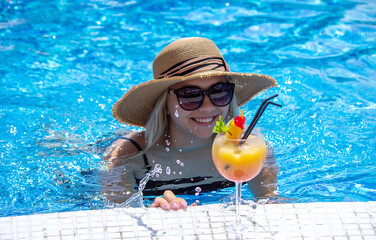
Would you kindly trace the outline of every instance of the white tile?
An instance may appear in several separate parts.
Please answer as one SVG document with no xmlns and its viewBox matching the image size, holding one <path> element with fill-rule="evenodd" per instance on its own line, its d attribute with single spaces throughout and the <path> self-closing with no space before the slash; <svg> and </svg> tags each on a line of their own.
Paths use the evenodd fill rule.
<svg viewBox="0 0 376 240">
<path fill-rule="evenodd" d="M 120 233 L 118 232 L 109 232 L 108 235 L 109 239 L 121 239 L 122 238 Z"/>
<path fill-rule="evenodd" d="M 363 240 L 363 237 L 361 236 L 349 236 L 349 239 L 354 240 Z"/>
<path fill-rule="evenodd" d="M 74 235 L 62 235 L 61 238 L 61 240 L 70 240 L 74 239 Z"/>
<path fill-rule="evenodd" d="M 76 232 L 71 229 L 68 230 L 62 230 L 61 229 L 60 234 L 64 236 L 69 235 L 74 235 L 75 233 Z"/>
<path fill-rule="evenodd" d="M 0 239 L 5 240 L 13 240 L 13 235 L 11 234 L 0 234 Z"/>
<path fill-rule="evenodd" d="M 89 235 L 90 235 L 90 230 L 88 229 L 76 229 L 76 234 L 81 236 L 82 234 L 82 236 Z"/>
<path fill-rule="evenodd" d="M 197 236 L 193 235 L 185 235 L 184 233 L 183 238 L 185 240 L 197 240 Z"/>
<path fill-rule="evenodd" d="M 363 240 L 375 240 L 376 239 L 376 235 L 371 235 L 373 236 L 363 236 Z"/>
<path fill-rule="evenodd" d="M 59 236 L 48 236 L 48 240 L 61 240 L 61 237 Z"/>
<path fill-rule="evenodd" d="M 347 231 L 348 235 L 352 237 L 355 236 L 362 236 L 361 231 L 358 229 L 347 229 Z"/>
<path fill-rule="evenodd" d="M 331 232 L 329 230 L 325 229 L 321 229 L 317 231 L 316 234 L 316 235 L 320 236 L 320 238 L 324 237 L 328 237 L 331 236 Z"/>
<path fill-rule="evenodd" d="M 364 229 L 362 230 L 361 231 L 362 235 L 365 236 L 375 236 L 375 240 L 376 238 L 376 232 L 375 232 L 376 230 L 374 229 Z"/>
<path fill-rule="evenodd" d="M 213 239 L 218 240 L 227 240 L 227 236 L 224 234 L 213 234 Z"/>
<path fill-rule="evenodd" d="M 191 228 L 184 229 L 183 227 L 182 232 L 182 233 L 185 237 L 185 235 L 194 235 L 196 233 L 195 229 Z"/>
<path fill-rule="evenodd" d="M 348 240 L 348 237 L 342 236 L 336 236 L 335 235 L 334 240 Z"/>
<path fill-rule="evenodd" d="M 1 222 L 0 220 L 0 235 L 3 234 L 7 233 L 11 233 L 12 231 L 12 223 L 10 222 Z M 0 219 L 1 221 L 1 217 Z"/>
<path fill-rule="evenodd" d="M 334 239 L 330 236 L 322 236 L 321 235 L 320 240 L 331 240 Z"/>
<path fill-rule="evenodd" d="M 160 209 L 143 209 L 133 208 L 118 210 L 83 211 L 0 218 L 0 239 L 11 239 L 15 236 L 27 239 L 32 236 L 36 239 L 46 237 L 50 239 L 70 238 L 85 239 L 142 239 L 223 239 L 231 237 L 225 234 L 228 228 L 233 225 L 236 217 L 234 211 L 224 210 L 219 209 L 219 205 L 193 207 L 183 210 L 166 212 Z M 376 239 L 375 227 L 376 219 L 376 202 L 356 203 L 313 203 L 260 205 L 254 210 L 246 206 L 241 206 L 242 221 L 249 222 L 249 230 L 252 234 L 243 237 L 243 239 L 338 239 L 356 238 Z M 257 221 L 257 226 L 250 223 L 250 217 Z"/>
</svg>

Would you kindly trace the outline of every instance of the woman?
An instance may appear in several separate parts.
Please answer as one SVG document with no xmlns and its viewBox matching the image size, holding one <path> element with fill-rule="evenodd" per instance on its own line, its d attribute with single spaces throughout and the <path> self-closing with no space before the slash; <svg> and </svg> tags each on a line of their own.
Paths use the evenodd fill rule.
<svg viewBox="0 0 376 240">
<path fill-rule="evenodd" d="M 143 178 L 153 165 L 160 164 L 164 172 L 158 177 L 154 177 L 147 183 L 144 194 L 158 195 L 164 193 L 163 197 L 157 197 L 152 206 L 164 209 L 178 209 L 187 207 L 186 200 L 175 197 L 174 193 L 185 194 L 193 193 L 194 189 L 199 186 L 204 192 L 232 185 L 221 176 L 215 168 L 211 156 L 211 149 L 214 136 L 212 129 L 220 116 L 227 121 L 236 116 L 239 106 L 243 105 L 260 92 L 277 85 L 276 80 L 266 75 L 242 73 L 232 73 L 216 45 L 211 40 L 204 38 L 184 38 L 173 42 L 164 48 L 153 61 L 153 69 L 154 79 L 133 87 L 113 106 L 113 116 L 120 122 L 140 127 L 144 127 L 144 131 L 126 135 L 110 146 L 104 158 L 109 166 L 105 185 L 107 191 L 112 193 L 122 191 L 124 195 L 112 194 L 108 196 L 112 201 L 122 202 L 133 193 L 138 181 Z M 254 182 L 274 183 L 270 189 L 256 184 L 249 183 L 255 196 L 270 194 L 276 187 L 276 177 L 278 169 L 273 162 L 269 168 L 265 168 Z"/>
</svg>

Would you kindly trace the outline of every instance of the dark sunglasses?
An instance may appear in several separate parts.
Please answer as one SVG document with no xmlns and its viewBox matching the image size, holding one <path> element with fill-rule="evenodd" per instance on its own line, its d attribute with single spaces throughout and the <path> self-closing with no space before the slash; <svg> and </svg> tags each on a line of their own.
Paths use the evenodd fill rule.
<svg viewBox="0 0 376 240">
<path fill-rule="evenodd" d="M 213 85 L 206 90 L 200 88 L 195 86 L 189 86 L 174 90 L 170 90 L 169 92 L 173 91 L 176 96 L 180 106 L 185 110 L 190 111 L 197 109 L 201 106 L 204 100 L 205 94 L 207 95 L 213 105 L 220 107 L 224 107 L 230 103 L 233 97 L 235 85 L 234 83 L 218 83 Z"/>
</svg>

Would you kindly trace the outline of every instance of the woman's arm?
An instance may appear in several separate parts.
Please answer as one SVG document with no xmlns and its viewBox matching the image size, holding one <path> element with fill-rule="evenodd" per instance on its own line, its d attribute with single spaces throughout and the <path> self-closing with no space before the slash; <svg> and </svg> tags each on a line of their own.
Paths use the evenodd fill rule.
<svg viewBox="0 0 376 240">
<path fill-rule="evenodd" d="M 102 159 L 106 166 L 111 168 L 113 166 L 121 164 L 125 161 L 130 157 L 140 153 L 139 149 L 130 141 L 126 139 L 128 138 L 131 139 L 137 143 L 142 149 L 145 149 L 146 145 L 143 131 L 139 133 L 137 132 L 135 133 L 127 134 L 123 136 L 125 138 L 121 138 L 117 140 L 107 148 Z"/>
<path fill-rule="evenodd" d="M 126 200 L 136 192 L 136 183 L 134 173 L 135 169 L 143 168 L 143 161 L 137 161 L 138 159 L 137 155 L 141 154 L 135 145 L 126 139 L 119 139 L 112 144 L 112 145 L 108 147 L 102 159 L 107 169 L 101 172 L 99 177 L 102 188 L 102 192 L 110 202 L 121 203 Z M 129 138 L 137 142 L 138 144 L 143 146 L 143 133 L 134 133 L 123 136 Z"/>
<path fill-rule="evenodd" d="M 273 148 L 269 145 L 267 148 L 267 154 L 263 169 L 261 171 L 255 178 L 248 182 L 248 187 L 253 194 L 255 198 L 262 198 L 276 196 L 275 192 L 278 186 L 277 184 L 279 168 L 276 164 L 276 158 L 274 157 L 274 153 Z"/>
<path fill-rule="evenodd" d="M 114 166 L 105 171 L 101 171 L 99 176 L 99 180 L 102 188 L 102 194 L 105 198 L 111 202 L 117 203 L 119 204 L 125 201 L 130 197 L 136 192 L 136 184 L 132 168 L 128 166 L 124 165 L 117 165 L 119 166 Z"/>
</svg>

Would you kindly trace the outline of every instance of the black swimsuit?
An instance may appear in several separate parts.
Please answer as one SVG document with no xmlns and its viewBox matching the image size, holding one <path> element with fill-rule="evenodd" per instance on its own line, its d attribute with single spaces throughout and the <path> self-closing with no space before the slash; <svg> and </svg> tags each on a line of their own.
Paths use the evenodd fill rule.
<svg viewBox="0 0 376 240">
<path fill-rule="evenodd" d="M 150 166 L 146 155 L 143 151 L 141 147 L 137 142 L 132 139 L 124 137 L 119 138 L 122 139 L 124 139 L 130 141 L 138 150 L 138 151 L 142 152 L 142 154 L 144 161 L 145 167 L 149 172 L 151 169 L 151 164 Z"/>
<path fill-rule="evenodd" d="M 187 178 L 179 178 L 172 180 L 162 181 L 158 180 L 150 181 L 146 184 L 146 187 L 143 192 L 144 196 L 153 196 L 162 195 L 165 190 L 160 189 L 163 186 L 168 185 L 175 186 L 170 189 L 176 194 L 182 195 L 183 194 L 195 194 L 195 190 L 197 186 L 200 186 L 202 192 L 206 192 L 215 191 L 219 189 L 230 187 L 234 186 L 234 183 L 225 179 L 221 179 L 221 180 L 208 183 L 204 183 L 202 182 L 213 177 L 209 176 L 205 177 L 206 176 L 197 176 L 199 177 Z M 130 141 L 142 154 L 144 160 L 144 164 L 145 174 L 151 170 L 151 166 L 146 155 L 139 144 L 130 138 L 123 137 L 119 139 L 124 139 Z M 142 179 L 135 178 L 137 186 Z"/>
</svg>

